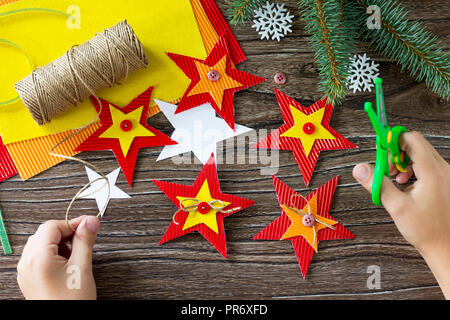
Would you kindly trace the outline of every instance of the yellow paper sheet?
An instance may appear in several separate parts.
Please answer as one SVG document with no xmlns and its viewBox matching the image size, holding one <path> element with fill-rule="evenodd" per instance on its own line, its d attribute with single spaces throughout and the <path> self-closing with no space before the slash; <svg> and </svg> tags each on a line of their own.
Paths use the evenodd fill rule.
<svg viewBox="0 0 450 320">
<path fill-rule="evenodd" d="M 131 25 L 144 47 L 149 59 L 149 68 L 133 72 L 124 84 L 105 89 L 97 94 L 118 106 L 124 106 L 151 85 L 155 87 L 152 97 L 165 101 L 174 101 L 182 96 L 190 81 L 178 67 L 167 56 L 164 52 L 172 52 L 204 59 L 207 55 L 190 2 L 190 0 L 168 0 L 164 1 L 134 0 L 129 1 L 119 0 L 24 0 L 0 8 L 0 13 L 21 8 L 49 8 L 65 12 L 69 6 L 78 6 L 80 10 L 81 29 L 68 29 L 67 20 L 64 16 L 48 13 L 22 13 L 0 18 L 0 37 L 12 41 L 27 51 L 35 66 L 43 66 L 61 56 L 74 44 L 80 44 L 92 38 L 96 33 L 108 28 L 125 19 Z M 25 105 L 20 101 L 10 105 L 0 107 L 0 133 L 5 144 L 39 137 L 83 126 L 95 118 L 95 110 L 88 99 L 83 103 L 70 109 L 47 124 L 40 127 L 34 121 Z M 17 50 L 0 44 L 0 102 L 16 96 L 13 86 L 16 82 L 29 74 L 29 67 L 25 57 Z"/>
</svg>

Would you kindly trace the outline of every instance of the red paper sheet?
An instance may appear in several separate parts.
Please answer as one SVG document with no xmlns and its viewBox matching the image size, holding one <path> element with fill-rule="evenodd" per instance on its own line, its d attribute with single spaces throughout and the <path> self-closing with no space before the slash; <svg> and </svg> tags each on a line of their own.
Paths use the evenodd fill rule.
<svg viewBox="0 0 450 320">
<path fill-rule="evenodd" d="M 11 157 L 0 136 L 0 182 L 5 180 L 17 174 L 17 170 Z"/>
<path fill-rule="evenodd" d="M 236 65 L 246 60 L 245 55 L 241 47 L 224 18 L 214 0 L 200 0 L 201 3 L 211 23 L 216 31 L 218 36 L 225 34 L 227 38 L 227 42 L 231 58 L 234 64 Z"/>
</svg>

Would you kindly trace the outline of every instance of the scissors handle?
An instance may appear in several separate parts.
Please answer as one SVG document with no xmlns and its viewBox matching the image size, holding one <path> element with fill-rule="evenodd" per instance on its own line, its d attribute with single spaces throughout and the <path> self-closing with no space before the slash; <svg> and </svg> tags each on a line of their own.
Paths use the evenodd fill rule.
<svg viewBox="0 0 450 320">
<path fill-rule="evenodd" d="M 387 136 L 387 140 L 388 146 L 391 156 L 391 162 L 396 166 L 398 170 L 405 173 L 410 162 L 410 158 L 406 154 L 405 152 L 400 149 L 399 143 L 399 139 L 400 135 L 407 132 L 406 128 L 402 126 L 395 126 L 388 132 Z"/>
<path fill-rule="evenodd" d="M 388 150 L 383 147 L 382 138 L 377 135 L 376 142 L 376 159 L 375 170 L 372 183 L 372 191 L 371 189 L 372 199 L 373 203 L 380 206 L 382 205 L 381 200 L 381 189 L 382 183 L 384 176 L 389 177 L 389 167 L 387 159 L 388 159 Z"/>
<path fill-rule="evenodd" d="M 397 126 L 390 128 L 387 123 L 382 86 L 382 79 L 378 78 L 375 80 L 376 88 L 377 114 L 374 111 L 370 102 L 365 103 L 364 109 L 368 115 L 377 135 L 376 142 L 377 148 L 375 170 L 372 185 L 372 202 L 377 205 L 382 205 L 381 200 L 381 192 L 382 182 L 385 176 L 390 177 L 389 170 L 388 154 L 391 153 L 391 163 L 395 165 L 400 172 L 406 172 L 411 159 L 400 149 L 399 142 L 400 135 L 408 131 L 402 126 Z"/>
</svg>

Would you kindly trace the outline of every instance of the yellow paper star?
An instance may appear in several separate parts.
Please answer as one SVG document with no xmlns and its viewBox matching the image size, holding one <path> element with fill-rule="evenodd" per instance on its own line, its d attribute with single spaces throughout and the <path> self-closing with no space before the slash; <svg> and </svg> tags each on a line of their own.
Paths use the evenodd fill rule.
<svg viewBox="0 0 450 320">
<path fill-rule="evenodd" d="M 280 136 L 295 138 L 300 139 L 305 152 L 306 156 L 308 156 L 314 144 L 317 139 L 336 139 L 329 131 L 321 125 L 325 110 L 325 107 L 320 109 L 313 113 L 309 115 L 305 114 L 293 106 L 291 104 L 290 108 L 294 121 L 294 125 Z M 306 123 L 310 123 L 314 125 L 315 128 L 313 133 L 309 134 L 305 133 L 303 128 Z"/>
<path fill-rule="evenodd" d="M 113 124 L 103 133 L 98 137 L 103 138 L 118 138 L 124 155 L 126 157 L 128 152 L 135 137 L 150 137 L 156 135 L 150 131 L 141 124 L 140 120 L 142 113 L 144 107 L 143 106 L 127 114 L 116 108 L 110 106 L 111 117 Z M 121 125 L 123 120 L 127 120 L 131 121 L 132 128 L 128 131 L 122 130 Z"/>
<path fill-rule="evenodd" d="M 189 93 L 188 96 L 190 96 L 202 93 L 209 92 L 215 101 L 219 109 L 222 109 L 222 104 L 224 92 L 227 89 L 239 87 L 243 86 L 242 84 L 226 74 L 226 64 L 227 54 L 214 66 L 210 67 L 198 61 L 194 61 L 197 68 L 200 76 L 200 80 Z M 216 81 L 210 81 L 208 78 L 208 72 L 213 70 L 217 71 L 219 74 L 219 79 Z"/>
<path fill-rule="evenodd" d="M 327 227 L 326 226 L 316 221 L 318 220 L 332 226 L 333 225 L 337 224 L 337 221 L 331 220 L 321 216 L 317 215 L 317 194 L 315 194 L 309 202 L 310 206 L 311 213 L 316 220 L 314 224 L 314 228 L 305 226 L 302 221 L 303 216 L 302 216 L 291 209 L 288 206 L 284 205 L 282 207 L 284 211 L 288 216 L 292 223 L 283 235 L 280 240 L 286 239 L 299 236 L 303 236 L 306 241 L 311 245 L 317 253 L 317 232 L 322 229 Z M 308 213 L 308 204 L 301 210 Z"/>
<path fill-rule="evenodd" d="M 198 224 L 203 223 L 211 229 L 216 233 L 218 233 L 217 217 L 216 216 L 218 210 L 215 210 L 211 208 L 209 212 L 205 214 L 200 213 L 197 210 L 189 212 L 186 220 L 182 230 L 185 230 Z M 216 200 L 212 198 L 207 180 L 205 180 L 203 184 L 195 198 L 196 199 L 201 202 L 208 202 Z M 192 200 L 182 201 L 190 198 L 177 196 L 177 199 L 181 202 L 183 201 L 183 206 L 187 207 L 191 205 L 197 204 L 198 203 Z M 231 202 L 222 201 L 227 207 Z M 217 207 L 221 204 L 216 204 Z"/>
</svg>

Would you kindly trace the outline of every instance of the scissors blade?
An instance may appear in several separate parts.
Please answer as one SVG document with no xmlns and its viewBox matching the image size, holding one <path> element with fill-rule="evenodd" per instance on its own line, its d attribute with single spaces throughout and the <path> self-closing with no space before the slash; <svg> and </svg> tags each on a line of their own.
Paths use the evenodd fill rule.
<svg viewBox="0 0 450 320">
<path fill-rule="evenodd" d="M 386 115 L 385 110 L 384 98 L 382 88 L 382 84 L 381 79 L 378 78 L 375 82 L 376 86 L 377 102 L 378 110 L 378 114 L 380 121 L 385 128 L 387 125 Z"/>
</svg>

